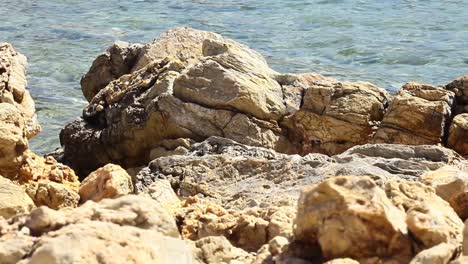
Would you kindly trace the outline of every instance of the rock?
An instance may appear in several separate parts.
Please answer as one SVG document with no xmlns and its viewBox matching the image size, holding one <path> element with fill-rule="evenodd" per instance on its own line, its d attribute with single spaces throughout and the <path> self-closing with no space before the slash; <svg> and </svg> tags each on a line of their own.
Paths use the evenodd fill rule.
<svg viewBox="0 0 468 264">
<path fill-rule="evenodd" d="M 467 221 L 466 219 L 465 224 L 463 231 L 463 252 L 462 250 L 463 255 L 468 256 L 468 219 Z"/>
<path fill-rule="evenodd" d="M 269 68 L 262 56 L 244 46 L 223 41 L 205 40 L 203 44 L 203 52 L 204 58 L 177 77 L 174 83 L 174 95 L 184 101 L 219 109 L 234 109 L 239 112 L 250 115 L 263 120 L 279 120 L 286 112 L 283 97 L 282 89 L 279 83 L 274 79 L 275 72 Z"/>
<path fill-rule="evenodd" d="M 13 183 L 9 180 L 0 176 L 0 216 L 5 218 L 9 218 L 19 214 L 23 214 L 27 213 L 34 208 L 34 204 L 30 197 L 26 193 L 21 187 Z"/>
<path fill-rule="evenodd" d="M 86 99 L 89 101 L 103 88 L 112 81 L 125 74 L 129 74 L 134 65 L 142 48 L 142 44 L 132 44 L 120 41 L 114 43 L 111 47 L 109 47 L 105 53 L 98 56 L 94 61 L 90 69 L 81 79 L 81 88 Z"/>
<path fill-rule="evenodd" d="M 451 206 L 462 220 L 468 219 L 468 173 L 461 170 L 455 167 L 450 166 L 446 166 L 437 170 L 424 174 L 421 178 L 424 183 L 433 187 L 436 191 L 437 195 L 444 199 L 445 201 L 449 202 Z"/>
<path fill-rule="evenodd" d="M 55 209 L 59 209 L 67 207 L 77 207 L 80 197 L 78 193 L 62 184 L 50 181 L 41 181 L 37 183 L 34 182 L 27 186 L 27 191 L 29 195 L 33 199 L 36 206 L 40 206 L 44 205 L 50 208 Z"/>
<path fill-rule="evenodd" d="M 290 131 L 290 139 L 298 142 L 302 147 L 301 152 L 304 153 L 317 152 L 331 155 L 340 153 L 353 146 L 367 143 L 374 133 L 374 125 L 381 120 L 387 103 L 390 98 L 389 94 L 384 90 L 370 83 L 360 82 L 353 83 L 349 82 L 342 82 L 320 81 L 315 83 L 306 90 L 303 100 L 304 102 L 300 110 L 285 119 L 283 123 Z"/>
<path fill-rule="evenodd" d="M 334 259 L 326 262 L 323 264 L 358 264 L 360 263 L 352 259 L 348 258 L 340 258 L 338 259 Z"/>
<path fill-rule="evenodd" d="M 468 113 L 464 113 L 466 114 L 461 114 L 454 117 L 450 126 L 448 139 L 447 143 L 447 147 L 452 148 L 463 156 L 468 157 Z"/>
<path fill-rule="evenodd" d="M 423 84 L 415 83 L 406 83 L 400 90 L 391 103 L 383 119 L 381 124 L 374 137 L 373 142 L 380 143 L 394 143 L 414 145 L 435 144 L 442 143 L 446 127 L 450 120 L 451 110 L 455 96 L 453 92 L 441 88 Z"/>
<path fill-rule="evenodd" d="M 435 191 L 432 187 L 426 186 L 422 183 L 399 180 L 394 180 L 386 183 L 385 190 L 387 195 L 397 207 L 407 212 L 406 221 L 408 228 L 415 240 L 415 245 L 417 249 L 427 249 L 442 243 L 448 243 L 456 245 L 462 243 L 462 237 L 463 223 L 455 212 L 446 201 L 436 195 Z"/>
<path fill-rule="evenodd" d="M 129 195 L 113 199 L 105 199 L 97 203 L 90 201 L 73 210 L 68 210 L 54 211 L 45 207 L 41 207 L 33 211 L 26 222 L 26 226 L 30 229 L 33 234 L 41 234 L 55 230 L 69 224 L 75 224 L 87 219 L 94 221 L 111 222 L 118 225 L 125 226 L 123 225 L 133 226 L 144 229 L 154 230 L 167 236 L 175 237 L 179 237 L 179 232 L 172 216 L 158 204 L 153 202 L 151 199 L 139 196 Z"/>
<path fill-rule="evenodd" d="M 0 259 L 2 264 L 17 264 L 20 260 L 24 258 L 32 251 L 34 243 L 34 239 L 28 236 L 19 234 L 19 235 L 11 237 L 6 236 L 0 237 Z"/>
<path fill-rule="evenodd" d="M 290 236 L 292 233 L 292 221 L 296 211 L 291 207 L 273 207 L 266 209 L 255 208 L 239 211 L 227 210 L 215 204 L 194 198 L 189 198 L 182 204 L 181 208 L 176 209 L 176 214 L 181 232 L 183 238 L 195 240 L 211 236 L 224 236 L 235 246 L 249 252 L 255 252 L 270 240 L 277 236 Z"/>
<path fill-rule="evenodd" d="M 412 256 L 411 242 L 408 233 L 404 212 L 395 207 L 382 189 L 377 186 L 369 177 L 350 177 L 342 176 L 329 179 L 317 185 L 305 188 L 299 199 L 297 216 L 295 222 L 295 239 L 304 243 L 311 244 L 319 243 L 323 256 L 327 259 L 332 259 L 344 256 L 350 257 L 359 261 L 374 257 L 385 259 L 391 258 L 398 262 L 408 263 Z"/>
<path fill-rule="evenodd" d="M 168 179 L 175 188 L 177 194 L 181 197 L 200 196 L 216 203 L 227 209 L 243 209 L 255 206 L 266 208 L 271 205 L 278 206 L 294 206 L 302 186 L 318 182 L 323 178 L 315 168 L 331 161 L 329 157 L 317 154 L 304 157 L 284 155 L 268 149 L 246 146 L 227 139 L 213 137 L 201 143 L 192 145 L 190 152 L 185 155 L 162 157 L 151 162 L 147 168 L 141 170 L 135 179 L 137 192 L 142 193 L 157 179 Z"/>
<path fill-rule="evenodd" d="M 450 262 L 450 264 L 461 264 L 468 263 L 468 256 L 463 256 L 455 260 Z"/>
<path fill-rule="evenodd" d="M 10 104 L 16 107 L 24 118 L 25 134 L 26 138 L 31 138 L 40 132 L 40 127 L 37 121 L 37 117 L 35 113 L 35 106 L 30 93 L 26 90 L 27 82 L 25 69 L 27 65 L 27 60 L 25 56 L 14 50 L 11 44 L 5 43 L 0 43 L 0 88 L 1 92 L 0 97 L 0 102 Z"/>
<path fill-rule="evenodd" d="M 65 207 L 76 207 L 79 201 L 78 188 L 79 184 L 78 179 L 73 170 L 66 166 L 57 162 L 53 157 L 42 158 L 29 150 L 23 154 L 24 161 L 19 169 L 17 181 L 24 187 L 29 195 L 37 206 L 45 205 L 52 208 L 57 209 Z"/>
<path fill-rule="evenodd" d="M 25 121 L 19 109 L 12 104 L 6 103 L 0 103 L 0 148 L 2 152 L 2 156 L 0 158 L 0 175 L 9 178 L 14 178 L 18 173 L 19 167 L 23 164 L 24 158 L 22 154 L 28 149 L 28 143 L 26 133 Z"/>
<path fill-rule="evenodd" d="M 468 76 L 463 76 L 459 78 L 446 85 L 445 88 L 454 92 L 456 96 L 454 111 L 455 115 L 463 113 L 468 113 Z"/>
<path fill-rule="evenodd" d="M 233 41 L 225 38 L 218 34 L 194 29 L 187 27 L 178 27 L 169 30 L 163 33 L 151 43 L 145 45 L 142 50 L 134 69 L 135 70 L 143 68 L 153 61 L 157 61 L 169 57 L 174 57 L 181 61 L 186 65 L 196 63 L 203 55 L 202 45 L 205 40 L 215 40 L 229 42 L 237 44 Z"/>
<path fill-rule="evenodd" d="M 448 264 L 453 258 L 458 247 L 452 244 L 442 243 L 431 248 L 424 250 L 419 253 L 411 260 L 410 264 Z"/>
<path fill-rule="evenodd" d="M 77 263 L 101 263 L 112 259 L 117 260 L 123 260 L 127 263 L 192 263 L 192 253 L 188 244 L 178 239 L 164 236 L 157 232 L 152 230 L 144 230 L 130 226 L 121 226 L 111 223 L 92 221 L 81 223 L 68 225 L 60 229 L 40 238 L 36 244 L 34 249 L 27 258 L 20 261 L 19 264 L 36 263 L 62 263 L 66 262 Z M 80 239 L 76 239 L 78 235 Z"/>
<path fill-rule="evenodd" d="M 194 253 L 196 261 L 197 260 L 201 263 L 213 264 L 220 263 L 239 263 L 237 264 L 246 263 L 251 263 L 253 256 L 242 250 L 231 245 L 227 239 L 221 236 L 211 236 L 196 241 L 194 244 L 195 248 Z"/>
<path fill-rule="evenodd" d="M 79 190 L 79 194 L 82 201 L 92 200 L 96 202 L 106 198 L 116 198 L 133 192 L 133 187 L 132 180 L 128 173 L 118 165 L 108 164 L 92 173 L 82 181 Z"/>
<path fill-rule="evenodd" d="M 96 203 L 90 201 L 77 208 L 56 211 L 45 207 L 41 207 L 34 210 L 28 215 L 19 218 L 17 217 L 7 222 L 0 219 L 0 254 L 3 263 L 69 263 L 100 263 L 112 260 L 124 260 L 129 263 L 169 263 L 173 261 L 177 263 L 194 263 L 195 259 L 190 244 L 179 239 L 179 232 L 172 216 L 159 205 L 148 198 L 130 195 L 114 199 L 106 199 Z"/>
<path fill-rule="evenodd" d="M 115 163 L 127 168 L 145 165 L 153 158 L 171 154 L 179 154 L 186 151 L 180 148 L 168 153 L 160 148 L 163 141 L 184 138 L 199 142 L 211 136 L 220 136 L 233 139 L 248 145 L 268 147 L 284 153 L 297 153 L 296 147 L 287 139 L 287 131 L 277 122 L 287 114 L 286 101 L 301 102 L 302 92 L 288 92 L 288 96 L 283 96 L 283 88 L 277 80 L 280 75 L 269 68 L 263 56 L 243 45 L 215 34 L 186 28 L 180 28 L 163 34 L 159 39 L 143 48 L 137 63 L 132 71 L 110 82 L 95 95 L 83 112 L 83 117 L 67 125 L 61 132 L 60 140 L 64 148 L 63 161 L 72 167 L 82 176 L 108 163 Z M 296 77 L 300 83 L 305 83 L 313 77 Z"/>
</svg>

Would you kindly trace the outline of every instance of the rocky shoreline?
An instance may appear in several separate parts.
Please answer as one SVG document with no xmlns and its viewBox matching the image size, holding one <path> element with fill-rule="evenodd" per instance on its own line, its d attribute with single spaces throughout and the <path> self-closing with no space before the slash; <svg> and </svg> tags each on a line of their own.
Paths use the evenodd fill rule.
<svg viewBox="0 0 468 264">
<path fill-rule="evenodd" d="M 60 134 L 61 148 L 43 158 L 29 150 L 28 140 L 41 131 L 35 115 L 34 103 L 26 88 L 25 68 L 27 60 L 9 44 L 0 44 L 0 176 L 0 263 L 348 263 L 468 263 L 468 230 L 463 223 L 468 217 L 468 77 L 459 78 L 445 85 L 438 86 L 409 82 L 393 95 L 371 83 L 339 81 L 316 73 L 285 74 L 274 71 L 260 54 L 241 44 L 217 34 L 186 28 L 174 28 L 147 44 L 114 43 L 104 54 L 97 57 L 81 81 L 82 93 L 89 102 L 81 116 L 63 128 Z"/>
</svg>

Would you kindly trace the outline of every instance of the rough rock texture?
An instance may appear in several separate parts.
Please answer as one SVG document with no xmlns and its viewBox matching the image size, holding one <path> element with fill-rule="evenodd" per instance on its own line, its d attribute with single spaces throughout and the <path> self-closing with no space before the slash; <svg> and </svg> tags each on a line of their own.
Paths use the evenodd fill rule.
<svg viewBox="0 0 468 264">
<path fill-rule="evenodd" d="M 93 202 L 87 202 L 83 206 L 70 210 L 56 211 L 43 207 L 33 210 L 30 215 L 7 222 L 0 220 L 0 257 L 8 263 L 31 263 L 113 263 L 123 261 L 130 263 L 194 263 L 190 244 L 180 240 L 178 231 L 173 218 L 163 209 L 150 199 L 136 196 L 126 196 L 113 200 L 104 200 L 97 204 Z"/>
<path fill-rule="evenodd" d="M 40 127 L 37 121 L 35 111 L 35 106 L 32 98 L 26 89 L 27 83 L 25 75 L 25 69 L 27 64 L 27 60 L 25 56 L 15 51 L 10 43 L 0 43 L 0 102 L 11 104 L 18 108 L 20 112 L 23 116 L 25 121 L 25 135 L 30 138 L 37 134 L 40 130 Z"/>
<path fill-rule="evenodd" d="M 79 194 L 82 201 L 92 200 L 96 202 L 106 198 L 114 198 L 128 194 L 133 193 L 133 187 L 132 180 L 128 173 L 118 165 L 108 164 L 92 173 L 82 181 L 79 190 Z"/>
<path fill-rule="evenodd" d="M 25 70 L 26 60 L 24 56 L 14 51 L 10 44 L 0 44 L 0 150 L 1 154 L 0 161 L 0 175 L 9 179 L 23 187 L 37 206 L 46 205 L 56 209 L 69 206 L 76 206 L 79 199 L 78 192 L 78 179 L 72 169 L 57 162 L 51 157 L 43 158 L 35 154 L 28 149 L 28 139 L 38 133 L 40 128 L 36 121 L 34 104 L 26 88 Z"/>
<path fill-rule="evenodd" d="M 374 142 L 381 143 L 394 143 L 414 145 L 432 144 L 443 143 L 443 138 L 446 134 L 446 127 L 449 123 L 451 114 L 451 110 L 455 96 L 453 92 L 441 88 L 423 84 L 415 83 L 407 83 L 402 87 L 397 95 L 392 101 L 383 119 L 380 127 L 377 131 L 374 137 Z"/>
<path fill-rule="evenodd" d="M 164 149 L 160 148 L 163 141 L 184 138 L 199 142 L 211 136 L 219 136 L 232 139 L 247 145 L 267 147 L 285 153 L 299 153 L 298 142 L 291 142 L 288 138 L 287 128 L 281 126 L 280 121 L 286 116 L 300 108 L 304 91 L 316 81 L 327 79 L 319 74 L 282 75 L 269 68 L 264 58 L 256 52 L 241 44 L 213 33 L 200 31 L 188 28 L 177 28 L 164 34 L 158 39 L 142 48 L 135 65 L 131 71 L 110 82 L 97 92 L 83 112 L 82 118 L 70 123 L 62 130 L 60 138 L 64 149 L 64 161 L 75 169 L 80 175 L 84 175 L 108 163 L 115 163 L 127 168 L 145 165 L 153 158 L 166 155 Z M 174 154 L 183 154 L 185 149 L 172 149 Z"/>
<path fill-rule="evenodd" d="M 397 207 L 406 212 L 406 224 L 414 239 L 413 243 L 416 250 L 426 249 L 437 245 L 441 243 L 448 243 L 458 245 L 462 242 L 463 223 L 450 205 L 436 194 L 434 189 L 419 182 L 410 182 L 402 180 L 393 180 L 386 184 L 385 189 L 387 195 Z"/>
<path fill-rule="evenodd" d="M 8 218 L 20 214 L 27 213 L 34 207 L 34 203 L 24 190 L 18 185 L 13 183 L 9 180 L 0 176 L 0 217 Z"/>
<path fill-rule="evenodd" d="M 369 177 L 342 177 L 333 178 L 318 185 L 306 188 L 299 199 L 298 204 L 298 213 L 295 222 L 295 233 L 296 239 L 305 243 L 313 244 L 318 242 L 325 258 L 330 259 L 346 256 L 359 260 L 375 257 L 383 258 L 392 258 L 401 263 L 407 262 L 412 258 L 411 244 L 405 219 L 404 212 L 395 207 L 382 189 L 377 186 Z"/>
<path fill-rule="evenodd" d="M 81 87 L 85 98 L 89 101 L 103 88 L 110 82 L 125 74 L 129 74 L 134 65 L 141 49 L 143 45 L 137 44 L 132 44 L 119 41 L 114 43 L 111 47 L 109 47 L 105 53 L 98 56 L 94 61 L 90 69 L 81 79 Z"/>
<path fill-rule="evenodd" d="M 331 259 L 341 257 L 350 257 L 364 263 L 407 263 L 417 254 L 412 263 L 439 263 L 433 261 L 444 260 L 440 263 L 446 263 L 455 258 L 462 241 L 463 224 L 449 204 L 435 194 L 434 190 L 430 187 L 418 182 L 398 179 L 389 180 L 381 189 L 371 178 L 364 176 L 341 176 L 331 178 L 319 184 L 308 187 L 304 190 L 299 199 L 297 217 L 295 221 L 295 243 L 313 249 L 318 244 L 325 259 Z"/>
<path fill-rule="evenodd" d="M 468 158 L 468 113 L 460 114 L 454 117 L 450 126 L 448 139 L 447 146 L 453 149 L 462 155 Z"/>
<path fill-rule="evenodd" d="M 420 177 L 424 183 L 434 187 L 438 196 L 442 198 L 446 201 L 450 203 L 451 207 L 455 210 L 461 219 L 464 220 L 468 218 L 468 173 L 455 167 L 450 166 L 446 166 L 432 172 L 426 173 Z"/>
<path fill-rule="evenodd" d="M 318 152 L 331 155 L 340 153 L 348 149 L 353 146 L 368 143 L 376 129 L 375 125 L 383 118 L 385 108 L 390 98 L 389 94 L 384 90 L 370 83 L 362 82 L 341 82 L 321 81 L 315 83 L 305 91 L 302 108 L 284 121 L 284 123 L 290 130 L 290 140 L 297 140 L 302 147 L 300 151 L 302 153 Z"/>
<path fill-rule="evenodd" d="M 258 208 L 253 208 L 239 211 L 227 210 L 218 205 L 198 199 L 190 198 L 184 202 L 180 208 L 176 209 L 176 217 L 182 237 L 186 239 L 196 240 L 211 236 L 222 236 L 227 238 L 233 245 L 249 252 L 256 252 L 262 245 L 266 244 L 272 239 L 277 236 L 292 236 L 292 222 L 295 216 L 295 208 L 286 206 L 280 207 L 272 206 L 266 209 Z"/>
<path fill-rule="evenodd" d="M 411 260 L 410 264 L 448 264 L 452 260 L 453 260 L 457 253 L 457 246 L 452 244 L 442 243 L 431 248 L 424 250 L 419 253 Z"/>
<path fill-rule="evenodd" d="M 82 88 L 90 103 L 85 107 L 82 117 L 67 125 L 62 131 L 60 137 L 64 152 L 63 161 L 83 176 L 108 163 L 120 164 L 125 169 L 147 165 L 151 160 L 164 156 L 186 154 L 189 148 L 182 146 L 174 148 L 163 147 L 161 143 L 170 140 L 186 139 L 193 142 L 200 142 L 212 136 L 228 138 L 247 145 L 265 147 L 283 153 L 304 155 L 312 152 L 333 155 L 341 153 L 354 146 L 369 143 L 396 143 L 416 145 L 446 143 L 448 127 L 452 122 L 452 107 L 457 106 L 466 83 L 463 78 L 443 87 L 414 83 L 405 84 L 394 98 L 381 88 L 366 82 L 340 82 L 314 73 L 298 74 L 281 74 L 271 69 L 260 54 L 239 43 L 214 33 L 187 28 L 175 28 L 163 34 L 152 42 L 143 46 L 117 42 L 103 55 L 99 56 L 83 79 Z M 465 141 L 463 123 L 453 123 L 452 138 L 448 145 L 465 155 L 460 139 Z"/>
<path fill-rule="evenodd" d="M 456 100 L 455 101 L 454 113 L 455 115 L 463 113 L 468 113 L 468 76 L 463 76 L 455 80 L 446 85 L 445 88 L 454 92 Z"/>
</svg>

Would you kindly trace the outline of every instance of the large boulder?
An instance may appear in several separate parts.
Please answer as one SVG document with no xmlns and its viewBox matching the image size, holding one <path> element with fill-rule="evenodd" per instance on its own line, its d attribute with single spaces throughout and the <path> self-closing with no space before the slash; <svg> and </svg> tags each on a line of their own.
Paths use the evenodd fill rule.
<svg viewBox="0 0 468 264">
<path fill-rule="evenodd" d="M 362 82 L 334 82 L 328 81 L 319 81 L 310 86 L 305 92 L 301 109 L 285 119 L 284 124 L 290 129 L 290 139 L 298 142 L 301 147 L 301 153 L 317 152 L 331 155 L 338 154 L 348 149 L 353 146 L 368 143 L 375 131 L 376 126 L 383 117 L 385 108 L 390 98 L 389 94 L 384 90 L 370 83 Z"/>
<path fill-rule="evenodd" d="M 160 38 L 142 48 L 133 68 L 128 74 L 124 74 L 98 90 L 85 108 L 82 117 L 67 125 L 61 132 L 60 139 L 64 149 L 63 161 L 75 169 L 83 176 L 108 163 L 115 163 L 127 168 L 145 165 L 153 158 L 163 152 L 161 148 L 162 141 L 183 138 L 199 142 L 211 136 L 218 136 L 232 139 L 244 144 L 270 148 L 283 153 L 300 153 L 299 142 L 292 142 L 288 137 L 288 129 L 281 124 L 282 119 L 300 108 L 304 91 L 316 81 L 328 79 L 318 74 L 280 74 L 271 69 L 260 54 L 239 43 L 216 34 L 187 28 L 178 28 L 162 34 Z M 382 89 L 375 93 L 385 93 Z M 174 154 L 181 153 L 179 148 Z M 92 70 L 88 75 L 95 75 Z M 106 73 L 106 67 L 102 66 Z"/>
<path fill-rule="evenodd" d="M 446 128 L 450 121 L 451 111 L 455 97 L 454 93 L 439 87 L 416 83 L 406 83 L 400 90 L 391 103 L 383 119 L 381 124 L 374 137 L 374 142 L 381 143 L 394 143 L 414 145 L 433 144 L 443 143 Z"/>
</svg>

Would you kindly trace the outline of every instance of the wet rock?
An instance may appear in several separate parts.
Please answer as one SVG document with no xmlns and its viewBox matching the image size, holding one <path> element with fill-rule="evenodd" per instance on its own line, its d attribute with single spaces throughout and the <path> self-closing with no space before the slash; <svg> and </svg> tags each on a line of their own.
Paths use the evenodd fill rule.
<svg viewBox="0 0 468 264">
<path fill-rule="evenodd" d="M 116 198 L 133 192 L 133 187 L 132 180 L 128 173 L 118 165 L 109 164 L 93 172 L 80 183 L 79 194 L 82 201 L 92 200 L 96 202 L 106 198 Z"/>
<path fill-rule="evenodd" d="M 464 114 L 456 115 L 453 119 L 450 126 L 447 144 L 447 148 L 448 147 L 453 149 L 465 157 L 468 156 L 468 114 L 466 113 Z"/>
<path fill-rule="evenodd" d="M 394 143 L 414 145 L 435 144 L 442 143 L 445 133 L 446 127 L 450 120 L 451 112 L 455 96 L 453 92 L 441 88 L 423 84 L 415 83 L 406 83 L 400 90 L 391 103 L 383 119 L 381 124 L 374 137 L 373 142 L 380 143 Z"/>
<path fill-rule="evenodd" d="M 463 76 L 461 77 L 456 79 L 445 86 L 446 89 L 450 90 L 455 93 L 455 101 L 454 114 L 457 115 L 463 113 L 468 113 L 468 76 Z"/>
<path fill-rule="evenodd" d="M 369 177 L 349 177 L 343 176 L 329 179 L 317 185 L 305 188 L 299 199 L 297 217 L 295 221 L 295 239 L 308 244 L 318 243 L 325 258 L 332 259 L 344 256 L 359 260 L 375 257 L 384 259 L 391 258 L 398 262 L 404 263 L 410 261 L 412 254 L 411 243 L 408 233 L 404 212 L 395 207 L 382 189 L 377 186 Z"/>
<path fill-rule="evenodd" d="M 0 216 L 6 218 L 12 217 L 16 215 L 21 214 L 27 213 L 34 208 L 34 204 L 30 197 L 27 194 L 21 187 L 7 179 L 0 176 Z"/>
<path fill-rule="evenodd" d="M 340 153 L 353 146 L 367 143 L 374 133 L 375 125 L 382 119 L 386 105 L 390 97 L 386 91 L 370 83 L 360 82 L 353 83 L 349 82 L 318 81 L 311 86 L 305 91 L 302 108 L 283 122 L 290 130 L 290 140 L 296 140 L 302 146 L 301 153 L 317 152 L 331 155 Z"/>
</svg>

